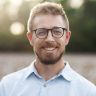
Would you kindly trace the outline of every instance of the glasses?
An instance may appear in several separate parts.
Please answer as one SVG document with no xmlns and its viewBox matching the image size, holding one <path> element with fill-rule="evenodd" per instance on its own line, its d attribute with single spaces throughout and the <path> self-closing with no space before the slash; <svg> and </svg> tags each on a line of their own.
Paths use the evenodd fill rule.
<svg viewBox="0 0 96 96">
<path fill-rule="evenodd" d="M 35 31 L 36 37 L 42 39 L 46 38 L 48 36 L 48 32 L 51 31 L 52 36 L 56 38 L 61 38 L 64 34 L 65 30 L 66 31 L 68 30 L 66 28 L 58 27 L 53 27 L 52 29 L 40 28 L 37 29 L 32 31 Z"/>
</svg>

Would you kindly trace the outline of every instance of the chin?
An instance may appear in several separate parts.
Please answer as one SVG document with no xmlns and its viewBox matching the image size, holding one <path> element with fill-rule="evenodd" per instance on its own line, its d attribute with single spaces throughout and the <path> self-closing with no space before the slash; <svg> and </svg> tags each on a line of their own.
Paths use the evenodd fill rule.
<svg viewBox="0 0 96 96">
<path fill-rule="evenodd" d="M 56 58 L 56 54 L 55 57 L 51 55 L 43 56 L 37 55 L 37 56 L 42 64 L 48 65 L 52 65 L 58 63 L 56 62 L 60 61 L 61 57 L 62 59 L 63 53 L 63 52 L 58 56 Z"/>
<path fill-rule="evenodd" d="M 56 63 L 58 61 L 56 60 L 41 60 L 42 64 L 48 65 L 52 65 Z"/>
</svg>

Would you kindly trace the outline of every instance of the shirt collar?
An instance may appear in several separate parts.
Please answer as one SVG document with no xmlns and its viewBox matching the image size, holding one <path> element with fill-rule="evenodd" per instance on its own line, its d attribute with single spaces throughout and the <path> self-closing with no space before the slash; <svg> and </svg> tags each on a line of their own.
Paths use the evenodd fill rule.
<svg viewBox="0 0 96 96">
<path fill-rule="evenodd" d="M 35 60 L 29 65 L 31 66 L 28 66 L 26 71 L 25 74 L 25 78 L 27 78 L 32 75 L 35 71 L 34 64 Z"/>
<path fill-rule="evenodd" d="M 63 76 L 64 79 L 68 81 L 71 81 L 72 79 L 72 69 L 71 69 L 69 64 L 66 60 L 65 65 L 65 67 L 63 69 L 58 75 L 59 78 L 59 76 Z M 27 66 L 27 70 L 25 74 L 25 78 L 27 78 L 33 74 L 33 73 L 39 77 L 40 79 L 41 77 L 38 73 L 34 65 L 35 59 L 28 68 Z"/>
<path fill-rule="evenodd" d="M 63 62 L 65 63 L 65 67 L 63 69 L 59 74 L 61 77 L 62 75 L 64 79 L 68 81 L 72 81 L 72 70 L 68 62 L 66 61 L 67 62 Z"/>
</svg>

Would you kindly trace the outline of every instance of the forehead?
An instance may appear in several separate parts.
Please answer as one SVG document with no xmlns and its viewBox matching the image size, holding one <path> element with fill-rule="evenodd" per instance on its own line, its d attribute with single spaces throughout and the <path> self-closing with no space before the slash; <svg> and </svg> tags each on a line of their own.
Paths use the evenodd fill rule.
<svg viewBox="0 0 96 96">
<path fill-rule="evenodd" d="M 50 15 L 39 15 L 34 18 L 33 23 L 33 28 L 51 28 L 55 26 L 59 27 L 63 27 L 66 28 L 66 25 L 64 20 L 62 16 L 60 15 L 52 15 L 48 14 Z"/>
</svg>

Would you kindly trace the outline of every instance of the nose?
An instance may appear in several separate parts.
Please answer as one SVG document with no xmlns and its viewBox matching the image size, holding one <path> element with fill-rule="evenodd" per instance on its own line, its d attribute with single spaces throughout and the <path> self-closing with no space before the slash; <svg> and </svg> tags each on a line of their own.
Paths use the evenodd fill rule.
<svg viewBox="0 0 96 96">
<path fill-rule="evenodd" d="M 47 41 L 54 41 L 54 37 L 52 36 L 51 29 L 48 33 L 46 40 Z"/>
</svg>

